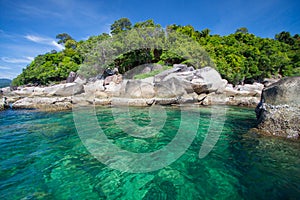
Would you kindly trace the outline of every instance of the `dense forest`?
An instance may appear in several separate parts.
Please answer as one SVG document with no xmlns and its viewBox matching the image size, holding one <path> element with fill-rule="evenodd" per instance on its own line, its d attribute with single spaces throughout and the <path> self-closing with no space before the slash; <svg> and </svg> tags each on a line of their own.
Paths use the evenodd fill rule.
<svg viewBox="0 0 300 200">
<path fill-rule="evenodd" d="M 135 37 L 135 33 L 130 30 L 151 28 L 160 34 L 165 32 L 182 34 L 201 46 L 201 49 L 191 43 L 186 43 L 187 48 L 181 48 L 184 54 L 191 50 L 200 58 L 207 61 L 207 58 L 202 58 L 209 56 L 212 62 L 201 62 L 201 64 L 193 67 L 203 67 L 206 65 L 210 65 L 216 68 L 223 77 L 233 84 L 244 83 L 250 83 L 256 81 L 261 81 L 265 78 L 270 77 L 293 76 L 300 75 L 300 37 L 297 33 L 293 36 L 288 32 L 284 31 L 275 35 L 273 39 L 269 38 L 262 38 L 248 32 L 247 27 L 241 27 L 231 34 L 226 36 L 215 35 L 211 35 L 209 29 L 200 30 L 195 30 L 192 25 L 182 26 L 174 24 L 167 26 L 165 30 L 158 24 L 155 24 L 153 20 L 149 20 L 132 25 L 129 19 L 123 18 L 114 22 L 111 26 L 111 34 L 104 33 L 97 36 L 91 36 L 88 40 L 82 41 L 75 41 L 68 33 L 61 33 L 56 36 L 59 44 L 63 44 L 65 48 L 59 52 L 54 50 L 43 55 L 38 55 L 23 71 L 18 77 L 13 80 L 12 85 L 39 84 L 43 85 L 58 82 L 66 79 L 70 71 L 76 71 L 80 69 L 88 69 L 85 74 L 87 76 L 95 76 L 103 71 L 105 67 L 118 68 L 121 74 L 139 65 L 146 63 L 158 63 L 164 65 L 172 65 L 176 63 L 185 63 L 189 65 L 194 65 L 192 61 L 185 58 L 176 52 L 176 49 L 163 49 L 152 47 L 147 47 L 124 53 L 122 53 L 110 61 L 108 65 L 104 65 L 99 68 L 92 67 L 103 64 L 99 60 L 102 55 L 98 45 L 103 45 L 107 48 L 111 46 L 122 49 L 125 44 L 116 39 L 122 33 L 127 33 L 126 38 L 126 42 L 141 42 L 139 38 Z M 158 41 L 148 41 L 154 43 Z M 183 42 L 182 38 L 179 42 Z"/>
</svg>

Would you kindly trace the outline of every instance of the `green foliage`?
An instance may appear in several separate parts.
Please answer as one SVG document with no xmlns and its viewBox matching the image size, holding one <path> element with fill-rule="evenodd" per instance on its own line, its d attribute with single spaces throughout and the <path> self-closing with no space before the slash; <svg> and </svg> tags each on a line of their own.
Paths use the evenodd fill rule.
<svg viewBox="0 0 300 200">
<path fill-rule="evenodd" d="M 60 39 L 58 40 L 58 44 L 64 44 L 69 40 L 73 40 L 73 39 L 69 34 L 65 33 L 61 33 L 57 35 L 56 38 L 56 39 Z"/>
<path fill-rule="evenodd" d="M 161 25 L 157 24 L 156 25 L 152 19 L 148 19 L 150 20 L 147 20 L 143 22 L 137 22 L 136 25 L 135 23 L 133 27 L 136 28 L 147 28 L 152 27 L 152 28 L 156 27 L 157 28 L 161 28 Z"/>
<path fill-rule="evenodd" d="M 127 30 L 130 30 L 132 25 L 129 19 L 127 18 L 122 18 L 114 22 L 111 26 L 111 34 L 117 34 Z"/>
<path fill-rule="evenodd" d="M 293 37 L 287 32 L 282 32 L 276 35 L 276 40 L 265 38 L 259 38 L 252 34 L 248 33 L 248 29 L 244 27 L 240 28 L 233 34 L 227 36 L 211 35 L 204 37 L 199 32 L 195 31 L 189 26 L 183 26 L 171 25 L 171 29 L 189 36 L 201 44 L 206 50 L 216 65 L 217 70 L 219 71 L 223 78 L 234 84 L 246 82 L 260 81 L 264 78 L 279 75 L 284 76 L 299 75 L 300 45 L 299 35 L 297 34 Z"/>
<path fill-rule="evenodd" d="M 111 35 L 104 33 L 100 35 L 91 37 L 85 41 L 75 41 L 71 36 L 66 33 L 57 34 L 58 43 L 64 45 L 65 49 L 60 52 L 52 51 L 43 55 L 37 56 L 23 71 L 18 77 L 13 80 L 12 85 L 35 84 L 46 84 L 58 81 L 65 80 L 70 71 L 77 71 L 81 74 L 87 77 L 95 76 L 103 73 L 104 69 L 108 67 L 112 68 L 117 67 L 121 74 L 139 65 L 147 63 L 157 63 L 170 66 L 176 63 L 185 63 L 196 68 L 207 66 L 215 67 L 219 72 L 223 78 L 227 79 L 230 83 L 236 84 L 246 82 L 260 81 L 267 77 L 288 76 L 300 76 L 300 38 L 298 33 L 293 36 L 288 32 L 284 31 L 275 35 L 275 39 L 261 38 L 249 33 L 246 27 L 238 28 L 235 33 L 226 36 L 210 35 L 210 30 L 206 29 L 199 31 L 190 25 L 182 26 L 174 24 L 169 26 L 164 30 L 159 24 L 155 24 L 152 19 L 142 22 L 138 22 L 132 26 L 130 20 L 126 18 L 121 18 L 111 25 Z M 158 72 L 151 72 L 150 74 L 140 75 L 138 77 L 146 77 L 151 76 Z"/>
<path fill-rule="evenodd" d="M 237 29 L 235 33 L 241 33 L 245 34 L 248 33 L 248 29 L 246 27 L 242 27 L 238 29 Z"/>
<path fill-rule="evenodd" d="M 12 85 L 18 86 L 16 85 L 35 84 L 40 84 L 45 85 L 54 82 L 65 80 L 68 75 L 71 71 L 78 71 L 79 66 L 82 62 L 82 58 L 80 54 L 78 54 L 75 50 L 71 48 L 72 49 L 65 49 L 64 51 L 57 53 L 49 53 L 42 55 L 37 56 L 32 63 L 27 66 L 20 75 L 13 80 Z"/>
</svg>

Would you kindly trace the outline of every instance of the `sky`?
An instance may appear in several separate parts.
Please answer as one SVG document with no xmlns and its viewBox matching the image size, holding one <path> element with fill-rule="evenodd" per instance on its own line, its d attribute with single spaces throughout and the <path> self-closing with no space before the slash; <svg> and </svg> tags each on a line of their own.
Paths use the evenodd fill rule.
<svg viewBox="0 0 300 200">
<path fill-rule="evenodd" d="M 164 27 L 171 24 L 184 25 L 190 25 L 194 26 L 196 30 L 210 29 L 212 34 L 227 35 L 233 33 L 240 27 L 247 27 L 249 32 L 261 37 L 274 38 L 275 34 L 279 33 L 282 31 L 288 31 L 293 35 L 300 32 L 300 0 L 211 0 L 207 1 L 197 0 L 152 0 L 148 1 L 138 0 L 25 0 L 0 0 L 0 78 L 8 78 L 13 79 L 38 55 L 43 54 L 52 50 L 62 50 L 63 46 L 59 45 L 55 36 L 60 33 L 67 33 L 72 36 L 75 40 L 86 40 L 89 36 L 98 35 L 105 32 L 109 34 L 111 24 L 115 21 L 123 17 L 129 18 L 132 23 L 153 19 L 156 23 L 160 24 Z"/>
</svg>

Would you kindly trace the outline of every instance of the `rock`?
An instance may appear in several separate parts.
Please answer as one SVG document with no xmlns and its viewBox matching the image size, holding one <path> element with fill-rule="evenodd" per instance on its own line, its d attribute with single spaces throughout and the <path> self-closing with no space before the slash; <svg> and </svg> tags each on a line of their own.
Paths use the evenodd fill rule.
<svg viewBox="0 0 300 200">
<path fill-rule="evenodd" d="M 3 87 L 5 88 L 1 88 L 1 94 L 4 96 L 10 96 L 12 93 L 12 91 L 10 87 Z"/>
<path fill-rule="evenodd" d="M 178 71 L 184 72 L 188 70 L 188 68 L 186 64 L 173 64 L 173 68 L 176 69 L 181 69 Z"/>
<path fill-rule="evenodd" d="M 178 98 L 174 97 L 175 98 L 157 98 L 156 96 L 155 100 L 155 104 L 160 105 L 168 105 L 177 104 L 178 102 Z"/>
<path fill-rule="evenodd" d="M 63 96 L 65 97 L 74 95 L 83 93 L 84 91 L 83 85 L 75 83 L 68 83 L 64 84 L 60 84 L 48 87 L 45 87 L 44 92 L 46 95 L 47 96 Z"/>
<path fill-rule="evenodd" d="M 7 102 L 7 98 L 6 97 L 2 97 L 2 100 L 0 102 L 0 111 L 1 111 L 9 107 L 8 103 Z"/>
<path fill-rule="evenodd" d="M 170 69 L 169 69 L 162 72 L 154 76 L 154 83 L 157 83 L 161 81 L 167 76 L 170 74 L 175 73 L 180 71 L 180 69 L 174 68 Z"/>
<path fill-rule="evenodd" d="M 152 84 L 154 83 L 154 77 L 147 77 L 149 78 L 141 79 L 141 81 Z"/>
<path fill-rule="evenodd" d="M 284 104 L 293 105 L 299 105 L 300 103 L 300 77 L 286 77 L 275 83 L 274 83 L 263 90 L 262 95 L 262 99 L 263 103 L 274 105 L 280 105 Z"/>
<path fill-rule="evenodd" d="M 199 103 L 200 102 L 204 101 L 205 98 L 207 98 L 207 94 L 201 93 L 203 94 L 198 95 L 197 99 Z"/>
<path fill-rule="evenodd" d="M 213 92 L 208 89 L 212 87 L 212 83 L 207 83 L 202 80 L 204 79 L 196 78 L 198 79 L 194 79 L 191 81 L 191 85 L 195 93 L 199 94 Z"/>
<path fill-rule="evenodd" d="M 152 99 L 134 98 L 136 99 L 126 98 L 112 98 L 111 100 L 111 104 L 117 106 L 139 106 L 143 107 L 152 105 L 154 102 L 154 100 Z"/>
<path fill-rule="evenodd" d="M 83 78 L 84 77 L 77 76 L 74 82 L 75 83 L 82 84 L 83 85 L 87 83 L 87 79 Z"/>
<path fill-rule="evenodd" d="M 94 97 L 96 98 L 105 99 L 103 98 L 108 98 L 109 97 L 107 93 L 105 92 L 100 91 L 96 91 L 94 94 Z"/>
<path fill-rule="evenodd" d="M 44 96 L 45 94 L 45 88 L 39 87 L 35 87 L 32 95 L 30 96 Z"/>
<path fill-rule="evenodd" d="M 132 98 L 153 98 L 155 94 L 154 87 L 155 86 L 151 83 L 146 82 L 142 80 L 128 80 L 125 85 L 125 88 L 122 94 L 123 97 Z"/>
<path fill-rule="evenodd" d="M 161 65 L 157 64 L 142 64 L 144 65 L 140 65 L 126 72 L 125 71 L 124 78 L 127 79 L 133 79 L 135 75 L 141 74 L 148 73 L 152 71 L 162 69 L 163 67 Z"/>
<path fill-rule="evenodd" d="M 105 99 L 102 98 L 98 99 L 100 98 L 95 98 L 94 101 L 94 105 L 110 105 L 111 103 L 111 99 L 109 99 L 105 98 Z"/>
<path fill-rule="evenodd" d="M 196 93 L 199 94 L 207 92 L 209 93 L 214 92 L 220 93 L 221 92 L 225 89 L 227 82 L 223 81 L 219 73 L 214 69 L 210 67 L 203 67 L 205 68 L 197 69 L 194 73 L 195 77 L 192 81 L 192 86 L 195 90 Z"/>
<path fill-rule="evenodd" d="M 125 85 L 126 81 L 122 84 L 116 84 L 115 82 L 111 82 L 109 85 L 105 85 L 105 94 L 106 92 L 108 96 L 111 97 L 116 97 L 120 96 L 120 92 L 123 85 L 124 83 Z"/>
<path fill-rule="evenodd" d="M 240 106 L 253 107 L 253 108 L 259 103 L 260 99 L 259 97 L 245 96 L 237 96 L 233 97 L 227 97 L 226 100 L 226 104 L 229 105 Z"/>
<path fill-rule="evenodd" d="M 122 75 L 118 74 L 119 75 L 114 74 L 116 75 L 108 76 L 106 77 L 104 81 L 104 85 L 107 85 L 111 83 L 111 82 L 115 82 L 113 83 L 118 84 L 122 82 Z"/>
<path fill-rule="evenodd" d="M 181 104 L 191 103 L 195 103 L 198 102 L 198 95 L 196 93 L 192 93 L 190 94 L 186 94 L 182 96 L 178 99 L 178 103 Z"/>
<path fill-rule="evenodd" d="M 90 94 L 83 93 L 78 95 L 72 96 L 72 104 L 76 106 L 85 106 L 90 105 L 94 103 L 94 99 L 95 99 L 94 95 Z"/>
<path fill-rule="evenodd" d="M 66 83 L 73 83 L 75 81 L 77 74 L 76 72 L 71 71 L 68 76 L 66 80 Z"/>
<path fill-rule="evenodd" d="M 257 126 L 258 133 L 264 135 L 272 135 L 287 138 L 299 138 L 300 130 L 300 77 L 287 77 L 267 87 L 263 90 L 260 103 L 257 106 L 255 110 L 257 118 L 258 125 Z"/>
<path fill-rule="evenodd" d="M 234 89 L 232 84 L 227 84 L 223 92 L 226 96 L 233 97 L 236 95 L 237 95 L 238 91 Z"/>
<path fill-rule="evenodd" d="M 192 80 L 194 76 L 194 75 L 193 71 L 186 71 L 184 72 L 172 73 L 163 78 L 162 82 L 163 81 L 167 81 L 169 79 L 174 77 L 178 79 L 182 79 L 188 81 L 192 81 Z"/>
<path fill-rule="evenodd" d="M 35 87 L 18 87 L 18 89 L 14 91 L 12 91 L 12 95 L 18 95 L 24 97 L 32 95 L 34 93 Z"/>
<path fill-rule="evenodd" d="M 235 87 L 235 91 L 236 90 L 238 91 L 236 92 L 242 96 L 255 96 L 260 97 L 261 95 L 261 93 L 264 87 L 264 85 L 259 83 L 252 83 L 254 84 L 249 84 L 239 85 Z"/>
<path fill-rule="evenodd" d="M 265 78 L 262 83 L 264 83 L 262 84 L 266 87 L 280 80 L 280 79 L 269 78 Z"/>
<path fill-rule="evenodd" d="M 102 80 L 97 80 L 94 82 L 89 82 L 83 86 L 84 88 L 84 92 L 87 93 L 94 93 L 100 91 L 104 91 L 105 89 L 103 85 L 104 81 Z"/>
<path fill-rule="evenodd" d="M 50 111 L 61 110 L 70 109 L 72 106 L 72 101 L 71 97 L 33 97 L 35 98 L 30 97 L 26 97 L 19 100 L 12 104 L 12 108 L 16 109 L 25 108 L 35 108 Z"/>
<path fill-rule="evenodd" d="M 167 81 L 162 81 L 158 83 L 155 83 L 154 87 L 155 89 L 156 95 L 154 96 L 161 98 L 172 98 L 182 96 L 189 93 L 193 93 L 194 91 L 192 87 L 191 86 L 190 82 L 186 81 L 182 79 L 178 79 L 178 78 L 173 77 L 166 80 Z"/>
</svg>

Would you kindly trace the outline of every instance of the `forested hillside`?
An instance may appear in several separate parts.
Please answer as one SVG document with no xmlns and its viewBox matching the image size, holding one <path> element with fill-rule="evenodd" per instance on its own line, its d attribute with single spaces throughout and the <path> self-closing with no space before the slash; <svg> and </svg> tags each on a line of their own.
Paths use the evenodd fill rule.
<svg viewBox="0 0 300 200">
<path fill-rule="evenodd" d="M 208 53 L 216 68 L 225 79 L 234 84 L 246 82 L 260 81 L 267 77 L 289 76 L 300 75 L 300 38 L 298 34 L 293 36 L 288 32 L 284 31 L 275 35 L 273 39 L 269 38 L 260 38 L 248 32 L 247 28 L 243 27 L 226 36 L 215 35 L 211 35 L 209 29 L 199 30 L 195 30 L 191 25 L 183 26 L 173 24 L 167 27 L 166 31 L 184 34 L 201 45 Z M 87 40 L 83 41 L 75 41 L 68 33 L 57 34 L 58 43 L 65 45 L 65 49 L 60 52 L 52 51 L 43 55 L 38 55 L 23 71 L 18 77 L 13 80 L 13 85 L 36 84 L 47 84 L 60 81 L 65 80 L 70 71 L 76 71 L 80 68 L 90 67 L 89 65 L 97 65 L 96 61 L 91 62 L 89 55 L 100 56 L 97 47 L 98 43 L 117 37 L 119 33 L 129 31 L 134 28 L 144 28 L 151 27 L 157 30 L 163 30 L 159 24 L 155 24 L 152 20 L 137 23 L 133 25 L 128 18 L 123 18 L 116 21 L 111 27 L 111 35 L 104 33 L 100 35 L 91 37 Z M 173 52 L 165 49 L 145 48 L 122 54 L 110 63 L 109 67 L 118 67 L 120 72 L 122 73 L 138 65 L 146 63 L 157 63 L 165 65 L 171 65 L 175 63 L 186 63 L 192 65 L 192 63 Z M 93 76 L 100 72 L 91 67 L 87 76 Z M 185 50 L 202 51 L 198 49 L 190 47 Z M 133 33 L 129 39 L 135 40 Z M 113 45 L 126 45 L 115 42 Z"/>
</svg>

